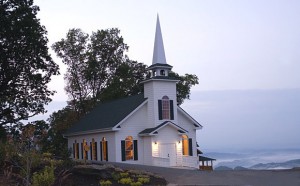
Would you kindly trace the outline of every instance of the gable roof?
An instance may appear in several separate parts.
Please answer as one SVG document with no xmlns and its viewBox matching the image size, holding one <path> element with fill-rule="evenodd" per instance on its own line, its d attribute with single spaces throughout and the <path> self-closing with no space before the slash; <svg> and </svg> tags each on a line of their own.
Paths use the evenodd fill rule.
<svg viewBox="0 0 300 186">
<path fill-rule="evenodd" d="M 142 93 L 137 95 L 128 97 L 100 104 L 93 109 L 92 111 L 87 114 L 77 122 L 70 128 L 67 131 L 64 135 L 67 136 L 76 133 L 87 132 L 93 130 L 110 130 L 127 116 L 132 112 L 140 105 L 147 100 Z"/>
<path fill-rule="evenodd" d="M 176 128 L 177 128 L 179 133 L 183 133 L 183 134 L 188 132 L 188 131 L 181 127 L 177 125 L 170 121 L 166 121 L 161 124 L 153 128 L 148 128 L 144 130 L 139 133 L 140 136 L 147 136 L 156 135 L 158 130 L 159 130 L 165 126 L 166 125 L 171 125 Z"/>
<path fill-rule="evenodd" d="M 193 124 L 196 128 L 197 129 L 201 129 L 204 127 L 198 122 L 184 110 L 179 106 L 177 106 L 178 110 L 182 112 L 181 113 L 185 116 L 191 121 L 193 122 Z"/>
</svg>

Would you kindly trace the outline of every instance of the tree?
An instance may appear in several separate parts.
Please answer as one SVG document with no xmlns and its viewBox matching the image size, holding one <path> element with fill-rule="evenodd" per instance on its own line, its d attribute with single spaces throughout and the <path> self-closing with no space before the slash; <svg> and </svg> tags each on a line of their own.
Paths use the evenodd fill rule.
<svg viewBox="0 0 300 186">
<path fill-rule="evenodd" d="M 77 120 L 76 113 L 73 109 L 68 106 L 58 111 L 51 114 L 48 120 L 50 127 L 47 138 L 45 138 L 42 142 L 43 146 L 42 147 L 42 151 L 51 153 L 56 156 L 66 159 L 69 157 L 69 151 L 67 145 L 67 139 L 63 137 L 63 135 L 67 130 L 68 128 L 74 124 Z"/>
<path fill-rule="evenodd" d="M 50 91 L 47 86 L 51 79 L 51 76 L 59 74 L 58 69 L 59 71 L 58 65 L 55 64 L 48 52 L 47 44 L 48 40 L 46 36 L 47 32 L 44 26 L 41 25 L 39 20 L 36 15 L 40 8 L 34 5 L 33 4 L 33 0 L 11 1 L 13 0 L 0 0 L 0 91 L 0 126 L 9 123 L 15 123 L 21 120 L 27 119 L 35 115 L 46 112 L 44 105 L 48 104 L 51 100 L 50 96 L 54 94 L 54 91 Z"/>
<path fill-rule="evenodd" d="M 133 95 L 140 93 L 144 91 L 143 86 L 144 85 L 140 83 L 144 80 L 144 76 L 146 75 L 146 68 L 147 66 L 142 63 L 139 63 L 135 61 L 127 60 L 127 61 L 121 64 L 116 71 L 114 77 L 112 77 L 108 86 L 102 93 L 100 96 L 100 100 L 111 100 L 120 98 Z"/>
<path fill-rule="evenodd" d="M 70 29 L 66 38 L 54 43 L 52 47 L 56 53 L 68 67 L 65 77 L 67 83 L 65 89 L 70 98 L 70 103 L 78 113 L 79 117 L 86 113 L 88 111 L 104 98 L 107 97 L 106 89 L 116 83 L 118 73 L 124 75 L 123 71 L 128 67 L 135 69 L 128 72 L 138 72 L 141 74 L 145 70 L 145 66 L 141 65 L 136 62 L 129 60 L 125 53 L 129 47 L 123 42 L 123 38 L 119 35 L 120 31 L 114 27 L 112 29 L 100 30 L 93 32 L 91 36 L 83 32 L 79 29 Z"/>
<path fill-rule="evenodd" d="M 179 81 L 176 88 L 177 90 L 177 104 L 180 105 L 184 102 L 185 99 L 189 99 L 190 97 L 190 91 L 191 87 L 197 84 L 199 84 L 197 76 L 192 74 L 185 74 L 184 76 L 180 76 L 180 75 L 174 72 L 172 72 L 168 74 L 171 78 L 178 79 Z"/>
<path fill-rule="evenodd" d="M 141 93 L 143 92 L 143 87 L 140 83 L 146 75 L 146 65 L 129 59 L 125 53 L 128 49 L 128 47 L 123 40 L 118 29 L 112 28 L 114 29 L 99 30 L 95 32 L 90 36 L 79 29 L 71 29 L 67 34 L 67 38 L 55 43 L 52 47 L 58 55 L 68 67 L 65 77 L 67 83 L 65 87 L 66 91 L 70 98 L 69 104 L 78 114 L 77 120 L 78 119 L 90 110 L 97 104 L 104 101 L 115 99 Z M 198 84 L 198 79 L 196 75 L 187 74 L 183 76 L 173 73 L 171 76 L 180 80 L 177 87 L 178 104 L 182 104 L 185 98 L 189 98 L 190 92 L 190 88 L 194 85 Z"/>
</svg>

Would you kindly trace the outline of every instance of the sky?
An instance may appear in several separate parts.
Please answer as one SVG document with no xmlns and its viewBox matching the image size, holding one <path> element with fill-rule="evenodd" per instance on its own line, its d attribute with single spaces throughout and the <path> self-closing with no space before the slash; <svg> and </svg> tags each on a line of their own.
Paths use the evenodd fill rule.
<svg viewBox="0 0 300 186">
<path fill-rule="evenodd" d="M 125 42 L 129 45 L 128 58 L 150 65 L 152 60 L 156 20 L 157 13 L 159 14 L 166 55 L 167 63 L 173 66 L 173 71 L 182 74 L 188 73 L 197 75 L 199 79 L 199 84 L 191 89 L 191 100 L 187 101 L 181 106 L 204 126 L 203 130 L 199 131 L 199 144 L 204 149 L 255 148 L 300 148 L 300 138 L 295 131 L 300 131 L 300 90 L 300 0 L 211 0 L 207 1 L 201 0 L 170 1 L 164 0 L 153 0 L 149 1 L 129 0 L 67 0 L 63 1 L 53 0 L 35 0 L 35 4 L 40 7 L 39 18 L 48 31 L 49 47 L 55 42 L 65 37 L 70 28 L 80 28 L 89 34 L 100 29 L 119 28 Z M 64 82 L 63 78 L 66 68 L 50 49 L 53 58 L 60 66 L 61 75 L 53 78 L 48 87 L 57 91 L 49 108 L 49 113 L 63 105 L 68 98 L 64 91 Z"/>
</svg>

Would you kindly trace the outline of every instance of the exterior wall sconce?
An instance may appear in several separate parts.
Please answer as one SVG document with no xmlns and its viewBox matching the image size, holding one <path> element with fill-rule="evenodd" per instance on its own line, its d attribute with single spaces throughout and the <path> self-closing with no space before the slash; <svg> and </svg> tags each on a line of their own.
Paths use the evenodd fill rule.
<svg viewBox="0 0 300 186">
<path fill-rule="evenodd" d="M 180 144 L 181 142 L 179 139 L 178 143 Z"/>
<path fill-rule="evenodd" d="M 157 141 L 153 142 L 156 144 L 157 144 Z"/>
</svg>

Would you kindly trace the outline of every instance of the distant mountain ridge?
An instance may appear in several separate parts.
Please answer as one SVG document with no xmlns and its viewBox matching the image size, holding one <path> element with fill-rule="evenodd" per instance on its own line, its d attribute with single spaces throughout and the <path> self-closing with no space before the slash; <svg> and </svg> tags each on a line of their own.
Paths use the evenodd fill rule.
<svg viewBox="0 0 300 186">
<path fill-rule="evenodd" d="M 300 159 L 294 159 L 296 160 L 285 161 L 287 162 L 275 163 L 260 163 L 250 167 L 250 169 L 257 169 L 261 170 L 264 169 L 262 170 L 275 169 L 289 169 L 297 167 L 300 167 Z"/>
<path fill-rule="evenodd" d="M 226 166 L 218 166 L 214 169 L 217 170 L 249 170 L 253 169 L 258 170 L 268 170 L 281 169 L 285 169 L 300 168 L 300 159 L 296 159 L 294 160 L 290 160 L 285 162 L 275 163 L 259 163 L 248 168 L 242 167 L 243 166 L 238 166 L 234 168 L 233 168 Z"/>
<path fill-rule="evenodd" d="M 237 167 L 241 167 L 255 169 L 289 169 L 295 167 L 300 167 L 299 161 L 300 159 L 300 149 L 280 149 L 276 150 L 263 150 L 253 151 L 231 152 L 230 153 L 224 152 L 209 152 L 205 154 L 209 157 L 216 158 L 216 162 L 214 162 L 214 168 L 221 167 L 221 166 L 226 167 L 233 169 Z"/>
</svg>

